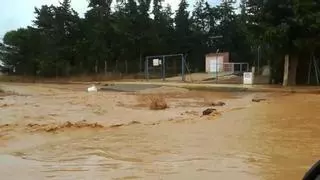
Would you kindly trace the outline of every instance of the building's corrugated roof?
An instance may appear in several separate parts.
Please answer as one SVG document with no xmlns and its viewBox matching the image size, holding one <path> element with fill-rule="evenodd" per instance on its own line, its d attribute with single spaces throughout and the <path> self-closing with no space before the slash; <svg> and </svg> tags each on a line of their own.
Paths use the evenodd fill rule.
<svg viewBox="0 0 320 180">
<path fill-rule="evenodd" d="M 222 55 L 229 54 L 229 52 L 221 52 L 217 53 L 209 53 L 205 55 L 207 56 L 211 56 Z"/>
</svg>

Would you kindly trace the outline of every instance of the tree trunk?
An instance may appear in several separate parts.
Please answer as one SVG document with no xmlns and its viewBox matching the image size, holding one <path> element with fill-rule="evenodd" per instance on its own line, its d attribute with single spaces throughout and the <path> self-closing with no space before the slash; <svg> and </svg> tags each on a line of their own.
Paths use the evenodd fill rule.
<svg viewBox="0 0 320 180">
<path fill-rule="evenodd" d="M 288 86 L 289 69 L 289 55 L 287 55 L 285 56 L 284 69 L 283 84 L 283 86 Z"/>
<path fill-rule="evenodd" d="M 55 78 L 58 79 L 58 71 L 57 62 L 55 62 Z"/>
<path fill-rule="evenodd" d="M 117 58 L 115 67 L 114 72 L 118 72 L 118 60 Z"/>
<path fill-rule="evenodd" d="M 142 65 L 143 67 L 142 62 L 142 56 L 140 52 L 140 57 L 139 70 L 140 74 L 142 71 Z"/>
<path fill-rule="evenodd" d="M 273 68 L 271 62 L 271 61 L 269 58 L 268 60 L 269 74 L 268 83 L 271 84 L 272 84 L 272 74 Z"/>
<path fill-rule="evenodd" d="M 79 61 L 79 66 L 77 70 L 77 73 L 82 73 L 82 61 Z"/>
<path fill-rule="evenodd" d="M 128 64 L 126 59 L 125 62 L 125 73 L 128 74 Z"/>
<path fill-rule="evenodd" d="M 104 72 L 106 76 L 107 73 L 107 61 L 105 61 L 104 64 Z"/>
<path fill-rule="evenodd" d="M 69 75 L 70 77 L 70 70 L 71 68 L 69 63 L 67 63 L 65 67 L 66 73 L 67 78 Z"/>
<path fill-rule="evenodd" d="M 96 59 L 95 64 L 95 72 L 97 75 L 98 71 L 98 61 Z"/>
<path fill-rule="evenodd" d="M 291 56 L 290 61 L 289 72 L 289 76 L 288 83 L 291 87 L 292 86 L 296 85 L 296 78 L 298 63 L 298 56 Z"/>
</svg>

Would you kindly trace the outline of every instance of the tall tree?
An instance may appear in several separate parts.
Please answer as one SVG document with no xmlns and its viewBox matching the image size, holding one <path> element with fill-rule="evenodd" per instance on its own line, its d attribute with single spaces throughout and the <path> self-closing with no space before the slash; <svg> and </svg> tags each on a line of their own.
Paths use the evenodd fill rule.
<svg viewBox="0 0 320 180">
<path fill-rule="evenodd" d="M 173 31 L 173 24 L 172 19 L 170 16 L 172 15 L 171 8 L 170 6 L 166 8 L 162 6 L 162 0 L 154 0 L 153 3 L 153 10 L 152 14 L 153 16 L 153 20 L 151 26 L 151 32 L 152 44 L 153 44 L 151 52 L 155 54 L 159 54 L 168 53 L 168 47 L 171 36 L 171 34 Z"/>
<path fill-rule="evenodd" d="M 55 76 L 62 75 L 69 75 L 71 70 L 71 66 L 75 66 L 76 48 L 76 44 L 78 43 L 76 35 L 79 30 L 79 22 L 80 20 L 77 13 L 72 9 L 70 4 L 70 0 L 64 0 L 57 6 L 43 6 L 39 9 L 40 8 L 35 8 L 36 20 L 34 20 L 35 27 L 37 31 L 41 37 L 43 48 L 43 52 L 39 53 L 40 65 L 40 73 L 44 75 L 50 75 L 55 74 Z"/>
<path fill-rule="evenodd" d="M 190 25 L 189 12 L 187 11 L 188 5 L 189 4 L 185 1 L 187 0 L 181 0 L 179 4 L 178 10 L 176 12 L 175 20 L 175 24 L 176 50 L 177 52 L 186 53 L 190 51 L 191 50 L 190 39 L 191 32 L 190 29 Z"/>
<path fill-rule="evenodd" d="M 137 38 L 137 39 L 139 43 L 139 54 L 146 56 L 150 50 L 149 48 L 150 48 L 149 42 L 151 42 L 151 33 L 150 29 L 151 25 L 149 13 L 151 2 L 151 0 L 138 0 L 138 15 L 136 23 L 137 22 L 136 26 L 138 26 L 139 32 Z"/>
<path fill-rule="evenodd" d="M 258 0 L 249 0 L 248 2 L 249 10 L 257 17 L 252 18 L 255 26 L 263 33 L 264 42 L 274 49 L 277 49 L 277 54 L 283 58 L 285 54 L 290 55 L 290 60 L 288 84 L 291 85 L 296 85 L 296 71 L 298 66 L 298 62 L 306 63 L 302 61 L 299 61 L 299 57 L 303 49 L 305 49 L 302 42 L 311 42 L 309 41 L 304 41 L 305 37 L 311 35 L 312 39 L 316 37 L 312 32 L 315 32 L 318 28 L 315 16 L 313 16 L 312 21 L 303 21 L 302 19 L 318 14 L 318 10 L 316 9 L 319 3 L 315 1 L 309 0 L 306 1 L 302 0 L 281 0 L 277 1 L 273 0 L 266 1 Z M 311 31 L 311 27 L 317 27 Z M 311 46 L 316 46 L 315 44 Z"/>
<path fill-rule="evenodd" d="M 140 31 L 139 27 L 137 26 L 139 13 L 138 10 L 138 6 L 135 0 L 130 0 L 123 2 L 121 2 L 117 5 L 115 13 L 113 14 L 114 22 L 112 25 L 114 29 L 115 33 L 115 37 L 116 41 L 113 42 L 113 52 L 115 53 L 116 61 L 126 61 L 130 64 L 127 70 L 131 72 L 138 69 L 136 65 L 140 55 L 139 49 Z"/>
<path fill-rule="evenodd" d="M 192 41 L 192 50 L 191 59 L 193 60 L 192 65 L 198 67 L 204 67 L 204 54 L 206 54 L 212 46 L 209 44 L 210 36 L 215 34 L 211 32 L 211 23 L 210 21 L 215 19 L 215 17 L 212 17 L 211 10 L 212 10 L 209 4 L 203 0 L 198 0 L 195 5 L 194 7 L 194 11 L 192 12 L 191 21 Z M 203 68 L 200 69 L 203 70 Z"/>
<path fill-rule="evenodd" d="M 85 14 L 86 20 L 86 27 L 88 27 L 86 37 L 89 49 L 88 54 L 89 61 L 91 65 L 92 70 L 97 73 L 100 71 L 100 67 L 104 67 L 104 62 L 107 60 L 113 59 L 112 54 L 111 48 L 113 39 L 114 32 L 111 25 L 111 8 L 112 0 L 89 0 L 89 11 Z"/>
</svg>

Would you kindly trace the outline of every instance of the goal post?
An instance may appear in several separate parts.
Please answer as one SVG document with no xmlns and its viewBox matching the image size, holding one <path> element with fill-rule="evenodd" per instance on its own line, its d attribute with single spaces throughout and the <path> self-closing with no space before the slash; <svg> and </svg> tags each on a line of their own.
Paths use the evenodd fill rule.
<svg viewBox="0 0 320 180">
<path fill-rule="evenodd" d="M 185 82 L 185 69 L 186 59 L 184 55 L 182 54 L 167 54 L 169 55 L 164 55 L 146 56 L 145 61 L 145 66 L 144 70 L 145 74 L 145 79 L 148 80 L 152 78 L 161 79 L 165 81 L 167 76 L 169 75 L 174 76 L 181 75 L 181 80 Z"/>
</svg>

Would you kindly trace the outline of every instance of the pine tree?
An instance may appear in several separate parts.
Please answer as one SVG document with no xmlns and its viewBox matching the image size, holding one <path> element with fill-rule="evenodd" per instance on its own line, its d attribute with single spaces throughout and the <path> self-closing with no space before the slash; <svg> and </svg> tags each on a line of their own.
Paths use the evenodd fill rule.
<svg viewBox="0 0 320 180">
<path fill-rule="evenodd" d="M 190 36 L 191 34 L 190 29 L 190 25 L 189 12 L 187 11 L 188 5 L 186 1 L 187 0 L 181 0 L 177 12 L 176 10 L 175 23 L 175 27 L 176 47 L 176 51 L 182 53 L 186 53 L 190 51 Z"/>
</svg>

